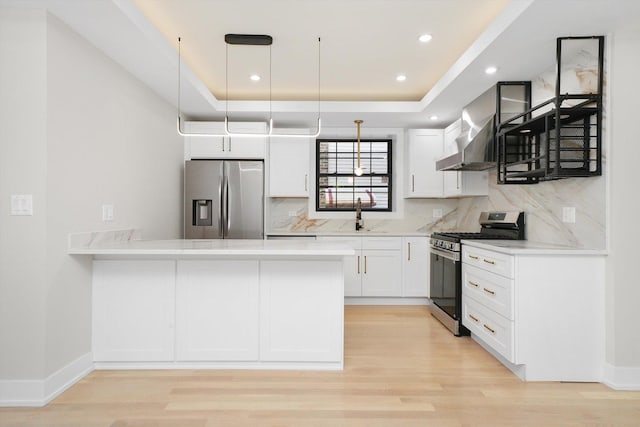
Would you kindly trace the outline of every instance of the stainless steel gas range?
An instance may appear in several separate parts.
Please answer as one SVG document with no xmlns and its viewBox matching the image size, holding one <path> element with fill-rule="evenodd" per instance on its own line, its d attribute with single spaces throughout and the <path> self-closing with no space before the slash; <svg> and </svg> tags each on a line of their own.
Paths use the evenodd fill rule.
<svg viewBox="0 0 640 427">
<path fill-rule="evenodd" d="M 462 239 L 525 240 L 525 225 L 524 212 L 481 212 L 479 220 L 481 227 L 480 232 L 439 232 L 432 234 L 430 241 L 430 310 L 432 315 L 457 336 L 469 335 L 469 331 L 461 323 L 462 304 L 461 255 Z"/>
</svg>

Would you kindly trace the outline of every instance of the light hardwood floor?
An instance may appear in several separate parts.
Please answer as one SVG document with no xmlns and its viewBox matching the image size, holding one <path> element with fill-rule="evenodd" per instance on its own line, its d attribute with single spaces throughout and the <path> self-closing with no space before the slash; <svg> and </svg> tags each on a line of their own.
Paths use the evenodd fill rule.
<svg viewBox="0 0 640 427">
<path fill-rule="evenodd" d="M 429 315 L 426 307 L 376 307 L 350 306 L 345 309 L 345 370 L 340 372 L 279 371 L 184 371 L 95 371 L 44 408 L 0 408 L 0 426 L 185 426 L 537 426 L 640 426 L 640 392 L 613 391 L 601 383 L 523 383 L 468 337 L 455 338 Z"/>
</svg>

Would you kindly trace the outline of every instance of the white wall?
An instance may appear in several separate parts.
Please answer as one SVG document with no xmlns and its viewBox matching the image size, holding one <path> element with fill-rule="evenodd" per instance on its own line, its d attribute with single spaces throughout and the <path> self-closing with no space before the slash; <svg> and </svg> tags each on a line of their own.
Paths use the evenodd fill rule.
<svg viewBox="0 0 640 427">
<path fill-rule="evenodd" d="M 144 238 L 180 238 L 181 230 L 183 144 L 175 129 L 175 109 L 61 22 L 43 11 L 2 8 L 1 13 L 2 90 L 0 112 L 11 124 L 10 131 L 2 130 L 2 183 L 0 187 L 0 252 L 2 256 L 0 324 L 1 359 L 0 380 L 44 378 L 91 351 L 91 263 L 88 257 L 66 255 L 67 233 L 135 227 L 142 229 Z M 35 213 L 33 217 L 8 217 L 9 194 L 34 194 Z M 114 222 L 104 223 L 101 219 L 102 203 L 114 204 Z M 18 101 L 4 98 L 5 87 L 19 92 Z M 21 43 L 33 42 L 21 49 L 15 50 L 16 39 Z M 4 65 L 9 53 L 14 55 L 10 68 Z"/>
<path fill-rule="evenodd" d="M 45 295 L 44 291 L 46 251 L 45 246 L 46 203 L 46 94 L 46 43 L 45 12 L 37 9 L 12 9 L 0 7 L 0 102 L 0 200 L 0 378 L 14 378 L 29 379 L 42 378 L 44 371 L 44 349 Z M 11 194 L 33 194 L 34 216 L 9 216 Z"/>
<path fill-rule="evenodd" d="M 638 136 L 637 95 L 640 91 L 640 82 L 638 78 L 640 67 L 640 57 L 638 53 L 640 45 L 640 26 L 636 30 L 615 32 L 613 40 L 611 76 L 611 148 L 609 152 L 610 160 L 610 216 L 609 241 L 610 253 L 607 264 L 607 362 L 617 367 L 631 367 L 640 368 L 640 328 L 638 328 L 638 307 L 640 303 L 640 283 L 638 272 L 638 242 L 640 242 L 640 229 L 637 215 L 640 210 L 639 195 L 638 161 L 640 157 L 640 142 Z"/>
</svg>

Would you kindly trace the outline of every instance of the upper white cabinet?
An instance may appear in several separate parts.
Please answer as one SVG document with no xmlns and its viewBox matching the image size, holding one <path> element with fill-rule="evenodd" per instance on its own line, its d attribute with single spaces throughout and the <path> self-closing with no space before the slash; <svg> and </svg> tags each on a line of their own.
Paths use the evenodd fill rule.
<svg viewBox="0 0 640 427">
<path fill-rule="evenodd" d="M 269 191 L 268 193 L 270 197 L 308 197 L 310 185 L 310 153 L 313 142 L 313 138 L 301 138 L 271 137 L 269 144 Z"/>
<path fill-rule="evenodd" d="M 227 158 L 240 159 L 245 158 L 264 159 L 266 151 L 266 137 L 258 135 L 254 137 L 244 137 L 222 136 L 217 137 L 197 136 L 185 136 L 185 160 L 196 159 Z M 184 122 L 184 131 L 191 133 L 224 133 L 224 122 L 211 122 L 197 121 L 197 122 Z M 230 131 L 240 133 L 266 133 L 266 124 L 261 122 L 236 122 L 228 124 Z"/>
<path fill-rule="evenodd" d="M 406 237 L 402 239 L 403 245 L 403 276 L 402 297 L 429 297 L 430 263 L 430 258 L 429 237 Z"/>
<path fill-rule="evenodd" d="M 437 171 L 435 165 L 436 161 L 454 152 L 455 140 L 460 132 L 460 119 L 443 130 L 433 129 L 413 129 L 408 131 L 408 139 L 406 156 L 408 167 L 408 173 L 406 179 L 405 198 L 441 198 L 488 195 L 488 171 Z"/>
<path fill-rule="evenodd" d="M 435 170 L 435 162 L 443 156 L 443 140 L 444 132 L 440 129 L 413 129 L 408 131 L 407 158 L 407 169 L 408 173 L 406 177 L 405 198 L 416 198 L 443 197 L 443 173 Z"/>
</svg>

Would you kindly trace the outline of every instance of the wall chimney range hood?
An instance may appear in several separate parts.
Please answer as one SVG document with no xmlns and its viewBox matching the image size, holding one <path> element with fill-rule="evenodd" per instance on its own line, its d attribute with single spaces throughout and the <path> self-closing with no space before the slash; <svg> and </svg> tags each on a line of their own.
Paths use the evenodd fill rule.
<svg viewBox="0 0 640 427">
<path fill-rule="evenodd" d="M 497 157 L 495 132 L 496 128 L 496 118 L 500 117 L 502 121 L 522 113 L 530 107 L 530 82 L 499 82 L 462 109 L 462 115 L 461 132 L 454 142 L 445 147 L 445 152 L 452 153 L 436 162 L 436 170 L 441 171 L 481 171 L 496 167 Z"/>
</svg>

